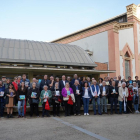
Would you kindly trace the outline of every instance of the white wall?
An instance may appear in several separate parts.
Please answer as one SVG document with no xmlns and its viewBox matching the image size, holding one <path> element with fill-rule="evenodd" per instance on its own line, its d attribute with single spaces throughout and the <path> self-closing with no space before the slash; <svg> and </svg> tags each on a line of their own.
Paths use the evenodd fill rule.
<svg viewBox="0 0 140 140">
<path fill-rule="evenodd" d="M 133 28 L 128 28 L 130 29 L 119 30 L 119 50 L 122 51 L 122 50 L 126 44 L 127 42 L 129 46 L 133 54 L 134 54 L 134 41 Z M 123 74 L 123 69 L 122 65 L 123 61 L 121 56 L 120 58 L 120 69 L 121 75 L 124 79 L 125 78 Z M 133 66 L 132 70 L 133 74 L 133 78 L 134 80 L 135 72 L 135 59 L 133 59 L 132 62 L 132 66 Z"/>
<path fill-rule="evenodd" d="M 70 43 L 71 44 L 79 46 L 85 50 L 88 50 L 93 51 L 93 56 L 90 57 L 94 60 L 92 61 L 104 63 L 108 62 L 108 32 L 106 31 L 101 33 L 100 33 L 92 36 L 81 39 Z"/>
</svg>

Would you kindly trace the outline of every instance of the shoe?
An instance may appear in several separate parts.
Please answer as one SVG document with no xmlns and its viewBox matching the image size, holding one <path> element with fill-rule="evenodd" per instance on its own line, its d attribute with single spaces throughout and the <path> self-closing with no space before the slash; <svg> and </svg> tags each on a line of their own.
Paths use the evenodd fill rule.
<svg viewBox="0 0 140 140">
<path fill-rule="evenodd" d="M 83 114 L 86 115 L 86 113 Z"/>
<path fill-rule="evenodd" d="M 135 114 L 137 114 L 137 111 L 135 111 Z"/>
<path fill-rule="evenodd" d="M 118 112 L 115 112 L 115 114 L 118 114 Z"/>
<path fill-rule="evenodd" d="M 100 113 L 98 113 L 98 115 L 103 115 Z"/>
<path fill-rule="evenodd" d="M 85 114 L 89 116 L 89 113 Z"/>
<path fill-rule="evenodd" d="M 110 114 L 111 115 L 113 115 L 112 111 Z"/>
<path fill-rule="evenodd" d="M 11 113 L 10 118 L 14 118 L 12 114 Z"/>
<path fill-rule="evenodd" d="M 42 115 L 42 118 L 44 118 L 44 115 Z"/>
<path fill-rule="evenodd" d="M 47 115 L 47 117 L 50 117 L 50 115 Z"/>
<path fill-rule="evenodd" d="M 7 118 L 9 118 L 9 114 L 7 114 Z"/>
<path fill-rule="evenodd" d="M 139 114 L 139 111 L 136 112 Z"/>
<path fill-rule="evenodd" d="M 93 114 L 96 115 L 96 113 Z"/>
<path fill-rule="evenodd" d="M 54 118 L 56 115 L 53 115 Z"/>
<path fill-rule="evenodd" d="M 76 114 L 73 115 L 76 116 Z"/>
<path fill-rule="evenodd" d="M 57 116 L 60 117 L 59 113 Z"/>
<path fill-rule="evenodd" d="M 22 117 L 20 116 L 19 114 L 18 118 Z"/>
<path fill-rule="evenodd" d="M 81 114 L 78 114 L 78 116 L 81 116 Z"/>
</svg>

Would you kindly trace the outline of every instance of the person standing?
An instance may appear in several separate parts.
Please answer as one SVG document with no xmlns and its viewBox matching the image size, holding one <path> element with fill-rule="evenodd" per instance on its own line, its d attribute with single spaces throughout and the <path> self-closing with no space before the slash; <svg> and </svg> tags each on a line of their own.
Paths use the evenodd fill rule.
<svg viewBox="0 0 140 140">
<path fill-rule="evenodd" d="M 127 105 L 127 113 L 131 113 L 130 112 L 132 113 L 132 109 L 133 97 L 133 89 L 132 91 L 133 86 L 131 85 L 130 84 L 128 88 L 128 92 Z"/>
<path fill-rule="evenodd" d="M 73 86 L 75 82 L 75 80 L 78 80 L 80 85 L 81 85 L 81 81 L 78 79 L 78 75 L 76 74 L 74 74 L 74 79 L 72 79 L 71 84 L 71 86 Z"/>
<path fill-rule="evenodd" d="M 59 90 L 62 91 L 62 90 L 65 86 L 66 82 L 67 83 L 65 75 L 62 75 L 62 79 L 59 83 Z"/>
<path fill-rule="evenodd" d="M 15 105 L 15 101 L 14 98 L 16 95 L 16 91 L 12 83 L 9 83 L 9 87 L 5 90 L 5 93 L 4 93 L 6 97 L 6 101 L 7 113 L 7 118 L 10 118 L 8 117 L 13 118 L 13 114 L 12 116 L 13 112 L 13 106 Z"/>
<path fill-rule="evenodd" d="M 53 96 L 52 100 L 53 104 L 53 114 L 54 118 L 56 115 L 59 116 L 60 116 L 60 103 L 61 97 L 61 93 L 59 89 L 59 84 L 60 83 L 56 82 L 54 87 L 52 91 L 52 96 Z"/>
<path fill-rule="evenodd" d="M 66 83 L 64 88 L 62 90 L 62 94 L 65 108 L 65 116 L 70 116 L 71 105 L 69 103 L 68 105 L 69 96 L 72 96 L 70 95 L 74 93 L 73 92 L 72 87 L 71 89 L 69 83 Z"/>
<path fill-rule="evenodd" d="M 42 91 L 44 86 L 44 85 L 48 85 L 46 86 L 49 87 L 49 80 L 47 78 L 49 77 L 46 75 L 44 75 L 44 79 L 41 80 L 40 87 L 40 91 Z"/>
<path fill-rule="evenodd" d="M 51 99 L 52 95 L 51 91 L 49 90 L 48 89 L 47 85 L 43 85 L 45 86 L 42 88 L 44 88 L 41 92 L 40 96 L 42 105 L 42 116 L 43 118 L 45 114 L 48 118 L 49 116 L 50 118 L 49 111 L 45 109 L 45 106 L 47 99 L 49 104 L 49 100 Z"/>
<path fill-rule="evenodd" d="M 135 81 L 133 81 L 137 83 L 137 86 L 139 89 L 140 85 L 140 81 L 138 77 L 139 76 L 135 76 Z"/>
<path fill-rule="evenodd" d="M 118 81 L 117 79 L 116 84 L 115 86 L 120 87 L 122 86 L 122 82 L 120 74 L 118 77 Z"/>
<path fill-rule="evenodd" d="M 115 107 L 115 114 L 118 114 L 117 108 L 118 98 L 119 93 L 118 92 L 118 87 L 114 85 L 118 85 L 116 83 L 116 81 L 112 81 L 112 86 L 110 86 L 109 91 L 110 98 L 111 108 L 111 114 L 113 114 L 113 103 Z"/>
<path fill-rule="evenodd" d="M 119 87 L 119 94 L 118 98 L 119 104 L 119 113 L 122 114 L 122 106 L 124 106 L 124 113 L 128 113 L 126 111 L 127 102 L 128 92 L 128 87 L 127 89 L 126 84 L 124 81 L 122 84 L 122 87 Z"/>
<path fill-rule="evenodd" d="M 135 113 L 139 113 L 138 109 L 139 107 L 139 97 L 137 83 L 135 82 L 133 82 L 133 90 L 132 88 L 133 92 L 134 95 L 133 96 L 133 101 L 135 112 Z"/>
<path fill-rule="evenodd" d="M 98 83 L 101 88 L 103 80 L 102 78 L 101 78 L 99 78 L 99 82 Z"/>
<path fill-rule="evenodd" d="M 88 83 L 86 81 L 84 84 L 84 87 L 82 87 L 82 95 L 84 106 L 84 115 L 89 115 L 88 108 L 89 110 L 89 102 L 91 99 L 92 98 L 91 93 L 90 87 L 88 87 Z"/>
<path fill-rule="evenodd" d="M 101 113 L 103 113 L 103 107 L 104 109 L 105 114 L 107 114 L 107 97 L 109 94 L 109 90 L 107 86 L 106 87 L 106 83 L 104 80 L 102 83 L 102 86 L 100 86 L 100 97 L 101 109 Z"/>
<path fill-rule="evenodd" d="M 18 118 L 23 117 L 25 117 L 24 109 L 25 101 L 27 97 L 27 94 L 28 90 L 26 86 L 25 88 L 25 84 L 26 83 L 22 82 L 17 91 L 17 95 L 18 105 Z M 22 114 L 21 111 L 21 104 L 22 106 Z M 22 96 L 22 97 L 21 98 L 21 96 Z M 23 96 L 24 96 L 24 97 L 23 98 Z"/>
<path fill-rule="evenodd" d="M 128 76 L 128 81 L 126 83 L 127 88 L 129 85 L 133 85 L 133 80 L 131 80 L 131 76 Z"/>
<path fill-rule="evenodd" d="M 36 83 L 36 88 L 40 89 L 38 88 L 40 88 L 39 81 L 38 83 L 36 78 L 33 78 L 32 81 L 32 83 L 31 82 L 30 84 L 30 88 L 32 88 L 32 84 L 33 83 Z"/>
<path fill-rule="evenodd" d="M 54 77 L 52 76 L 50 76 L 49 86 L 49 90 L 52 90 L 54 88 L 55 84 Z"/>
<path fill-rule="evenodd" d="M 77 80 L 75 80 L 75 83 L 72 87 L 75 98 L 75 101 L 73 109 L 74 115 L 74 116 L 79 115 L 80 117 L 80 109 L 81 95 L 81 88 L 79 84 L 79 81 Z"/>
<path fill-rule="evenodd" d="M 31 87 L 28 91 L 28 95 L 30 107 L 30 117 L 34 116 L 33 115 L 34 110 L 35 110 L 37 118 L 38 117 L 39 117 L 38 107 L 40 94 L 39 90 L 36 86 L 36 83 L 32 83 L 32 89 Z"/>
<path fill-rule="evenodd" d="M 27 79 L 26 74 L 23 74 L 22 77 L 21 81 L 20 82 L 20 83 L 24 82 L 26 87 L 29 88 L 30 86 L 30 81 L 31 80 Z"/>
<path fill-rule="evenodd" d="M 4 111 L 4 99 L 5 95 L 4 97 L 5 86 L 4 86 L 2 81 L 0 79 L 0 117 L 3 117 Z"/>
<path fill-rule="evenodd" d="M 101 115 L 103 114 L 101 114 L 100 105 L 100 89 L 98 85 L 97 84 L 96 80 L 93 80 L 93 85 L 91 87 L 91 92 L 92 96 L 93 104 L 94 115 L 96 115 L 96 104 L 97 102 L 98 110 L 98 114 Z"/>
</svg>

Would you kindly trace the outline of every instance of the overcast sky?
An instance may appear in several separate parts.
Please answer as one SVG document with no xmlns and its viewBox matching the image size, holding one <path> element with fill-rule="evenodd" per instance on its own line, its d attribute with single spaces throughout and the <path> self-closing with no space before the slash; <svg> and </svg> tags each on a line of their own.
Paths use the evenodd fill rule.
<svg viewBox="0 0 140 140">
<path fill-rule="evenodd" d="M 4 38 L 23 39 L 31 40 L 46 41 L 51 41 L 76 31 L 82 29 L 113 17 L 126 12 L 126 6 L 132 4 L 132 3 L 136 4 L 136 5 L 140 3 L 140 0 L 85 0 L 0 0 L 0 37 Z"/>
</svg>

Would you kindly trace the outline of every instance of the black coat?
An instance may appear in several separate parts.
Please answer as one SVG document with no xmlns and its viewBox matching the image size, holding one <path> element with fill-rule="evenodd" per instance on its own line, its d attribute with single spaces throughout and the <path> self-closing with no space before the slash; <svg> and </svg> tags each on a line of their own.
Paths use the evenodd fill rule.
<svg viewBox="0 0 140 140">
<path fill-rule="evenodd" d="M 60 82 L 59 80 L 59 90 L 62 91 L 62 90 L 65 86 L 63 83 L 62 79 Z M 65 84 L 67 82 L 69 82 L 65 80 Z"/>
<path fill-rule="evenodd" d="M 118 79 L 116 82 L 115 80 L 115 86 L 118 87 L 119 81 Z M 121 84 L 123 82 L 121 79 Z"/>
<path fill-rule="evenodd" d="M 34 88 L 30 88 L 28 91 L 28 95 L 27 96 L 29 99 L 29 104 L 33 103 L 32 102 L 32 100 L 31 96 L 32 92 L 36 92 L 37 93 L 36 98 L 37 99 L 39 99 L 40 95 L 40 92 L 38 88 L 32 89 Z"/>
<path fill-rule="evenodd" d="M 74 84 L 72 87 L 74 95 L 77 96 L 78 96 L 82 95 L 81 88 L 80 84 L 79 86 L 78 84 L 78 88 L 80 95 L 77 95 L 76 92 L 76 86 Z"/>
<path fill-rule="evenodd" d="M 42 79 L 40 85 L 40 91 L 44 90 L 43 89 L 43 86 L 46 85 L 49 87 L 49 80 Z"/>
<path fill-rule="evenodd" d="M 110 86 L 109 91 L 109 97 L 114 98 L 118 98 L 119 92 L 118 91 L 118 87 L 115 86 L 115 88 L 112 86 Z M 114 88 L 115 90 L 118 94 L 111 94 L 113 91 Z"/>
</svg>

